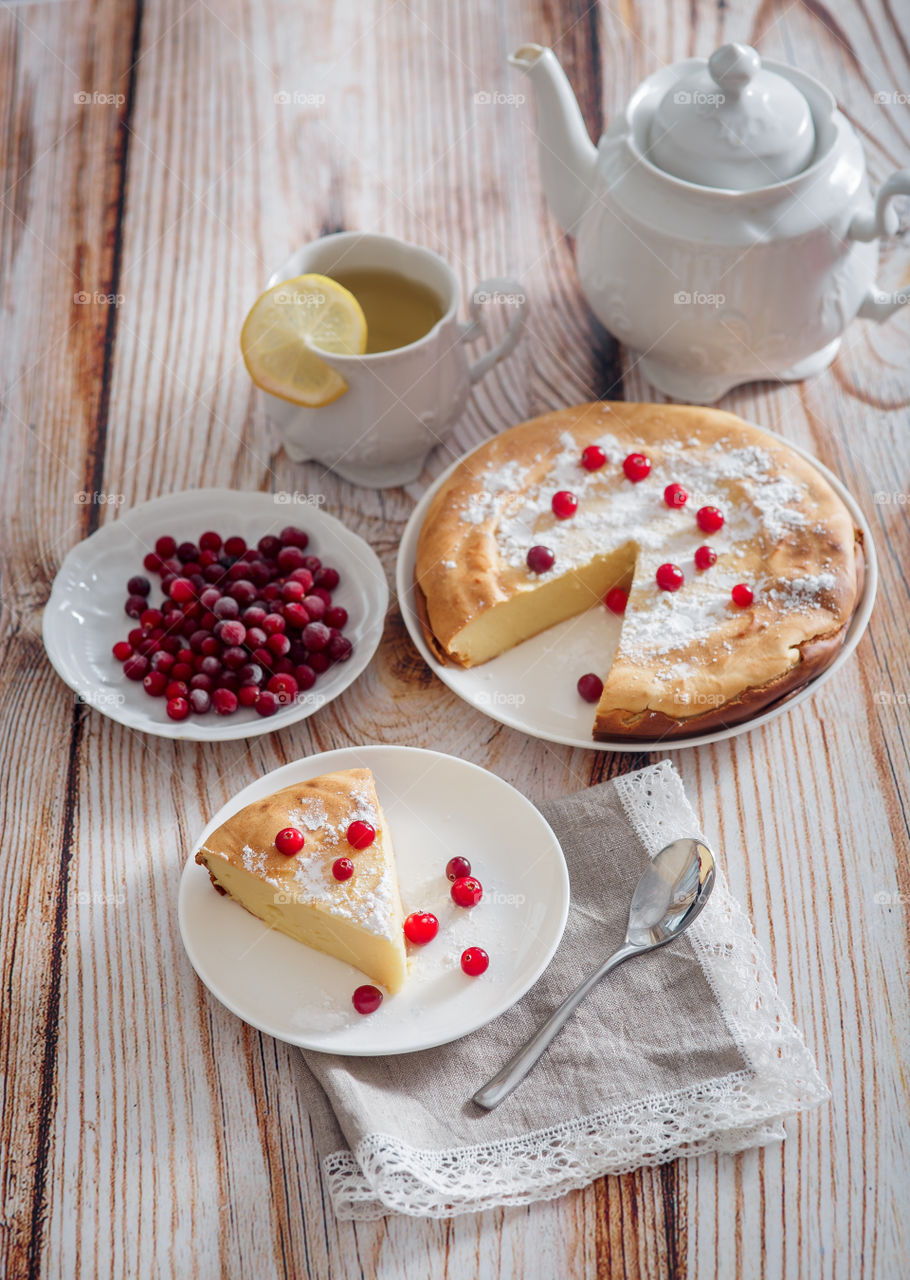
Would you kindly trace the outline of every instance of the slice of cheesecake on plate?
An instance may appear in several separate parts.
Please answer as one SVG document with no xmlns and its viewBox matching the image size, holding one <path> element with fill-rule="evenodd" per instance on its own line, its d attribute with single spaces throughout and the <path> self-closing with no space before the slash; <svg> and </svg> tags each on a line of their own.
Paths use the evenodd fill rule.
<svg viewBox="0 0 910 1280">
<path fill-rule="evenodd" d="M 217 891 L 229 896 L 270 927 L 324 953 L 350 963 L 394 995 L 408 976 L 402 912 L 393 846 L 370 769 L 362 768 L 331 773 L 280 790 L 241 809 L 210 835 L 196 854 L 196 861 L 206 867 Z"/>
</svg>

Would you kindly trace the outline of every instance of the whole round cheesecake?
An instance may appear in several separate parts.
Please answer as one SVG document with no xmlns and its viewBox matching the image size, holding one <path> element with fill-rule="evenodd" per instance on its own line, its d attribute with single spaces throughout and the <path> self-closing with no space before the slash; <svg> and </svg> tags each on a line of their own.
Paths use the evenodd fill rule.
<svg viewBox="0 0 910 1280">
<path fill-rule="evenodd" d="M 417 602 L 426 638 L 441 659 L 469 667 L 483 663 L 561 621 L 609 602 L 623 617 L 617 650 L 604 656 L 603 685 L 592 732 L 595 739 L 625 738 L 651 741 L 733 725 L 791 693 L 834 661 L 860 596 L 864 566 L 861 535 L 845 505 L 817 469 L 783 442 L 729 413 L 702 407 L 598 402 L 552 412 L 503 432 L 464 458 L 436 493 L 421 527 L 415 569 Z M 566 698 L 574 698 L 578 672 L 566 672 Z"/>
</svg>

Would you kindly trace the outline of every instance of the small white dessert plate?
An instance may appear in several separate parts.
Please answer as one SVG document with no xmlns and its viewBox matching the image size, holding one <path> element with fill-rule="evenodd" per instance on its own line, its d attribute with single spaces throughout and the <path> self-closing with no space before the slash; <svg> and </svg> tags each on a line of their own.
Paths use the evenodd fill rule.
<svg viewBox="0 0 910 1280">
<path fill-rule="evenodd" d="M 290 763 L 257 780 L 233 797 L 210 821 L 196 843 L 182 875 L 179 896 L 179 928 L 189 958 L 200 979 L 224 1006 L 255 1028 L 300 1047 L 344 1055 L 365 1056 L 410 1052 L 449 1042 L 478 1029 L 511 1007 L 534 983 L 549 963 L 563 934 L 569 905 L 569 878 L 561 848 L 551 828 L 531 802 L 498 776 L 461 759 L 417 748 L 379 745 L 340 749 Z M 412 967 L 405 988 L 368 1017 L 357 1014 L 350 1003 L 353 990 L 369 980 L 355 967 L 307 947 L 271 929 L 234 902 L 213 890 L 207 871 L 193 861 L 195 852 L 212 832 L 239 809 L 282 788 L 328 772 L 357 767 L 370 767 L 394 842 L 404 911 L 431 910 L 441 923 L 437 937 L 424 948 L 409 946 Z M 458 908 L 451 899 L 444 866 L 455 855 L 468 856 L 485 893 L 473 909 Z M 484 975 L 470 979 L 460 968 L 460 954 L 471 945 L 483 946 L 491 958 Z"/>
<path fill-rule="evenodd" d="M 479 667 L 467 669 L 441 663 L 426 643 L 414 603 L 414 573 L 418 538 L 425 514 L 437 491 L 463 459 L 459 459 L 432 483 L 413 511 L 400 541 L 396 569 L 396 588 L 405 625 L 416 648 L 438 678 L 465 701 L 505 725 L 544 740 L 580 748 L 642 753 L 671 751 L 725 740 L 752 730 L 772 720 L 812 696 L 849 659 L 868 625 L 877 589 L 878 574 L 876 553 L 869 524 L 856 502 L 837 477 L 805 450 L 789 441 L 783 442 L 810 461 L 842 499 L 863 535 L 866 564 L 862 596 L 838 656 L 827 669 L 788 698 L 744 722 L 712 732 L 645 744 L 622 739 L 596 742 L 591 737 L 594 708 L 576 695 L 575 678 L 586 671 L 603 673 L 609 668 L 620 636 L 621 620 L 600 607 L 549 629 Z M 783 437 L 761 428 L 782 441 Z"/>
<path fill-rule="evenodd" d="M 127 510 L 69 551 L 55 578 L 43 618 L 43 643 L 57 673 L 85 702 L 129 728 L 167 738 L 200 741 L 227 741 L 268 733 L 304 719 L 345 690 L 364 670 L 379 645 L 388 605 L 388 587 L 381 563 L 367 543 L 313 503 L 291 502 L 291 495 L 221 489 L 176 492 Z M 212 712 L 176 723 L 167 717 L 165 699 L 148 697 L 140 683 L 128 680 L 111 650 L 137 624 L 123 612 L 128 578 L 143 573 L 142 560 L 160 535 L 169 533 L 178 540 L 195 540 L 209 528 L 225 536 L 240 534 L 251 544 L 291 523 L 305 529 L 311 539 L 306 550 L 338 569 L 342 580 L 332 599 L 349 611 L 345 633 L 355 646 L 349 661 L 331 666 L 309 692 L 267 718 L 249 708 L 222 718 Z M 157 605 L 162 595 L 155 575 L 149 575 L 153 584 L 150 602 Z"/>
</svg>

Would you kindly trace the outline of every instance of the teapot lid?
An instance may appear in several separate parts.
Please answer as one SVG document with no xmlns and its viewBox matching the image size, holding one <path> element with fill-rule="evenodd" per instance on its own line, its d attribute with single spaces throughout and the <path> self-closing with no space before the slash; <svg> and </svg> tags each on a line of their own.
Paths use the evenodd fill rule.
<svg viewBox="0 0 910 1280">
<path fill-rule="evenodd" d="M 730 43 L 718 48 L 706 62 L 680 76 L 662 97 L 651 121 L 648 154 L 653 163 L 671 175 L 699 185 L 740 191 L 760 188 L 791 178 L 808 166 L 815 149 L 815 127 L 809 104 L 800 90 L 783 75 L 763 67 L 758 51 L 744 44 Z"/>
</svg>

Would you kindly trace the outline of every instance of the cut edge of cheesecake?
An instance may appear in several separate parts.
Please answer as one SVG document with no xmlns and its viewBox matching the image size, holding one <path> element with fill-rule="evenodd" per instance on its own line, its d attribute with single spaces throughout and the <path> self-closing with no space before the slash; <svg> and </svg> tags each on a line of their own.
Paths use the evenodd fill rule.
<svg viewBox="0 0 910 1280">
<path fill-rule="evenodd" d="M 403 917 L 393 843 L 369 768 L 330 773 L 284 789 L 242 808 L 211 834 L 194 857 L 207 871 L 216 890 L 236 902 L 269 927 L 329 956 L 346 961 L 394 995 L 403 987 L 408 970 L 403 931 Z M 274 835 L 284 827 L 301 825 L 300 811 L 305 805 L 320 804 L 337 819 L 304 829 L 306 843 L 301 853 L 288 858 L 274 849 Z M 355 850 L 346 841 L 348 823 L 364 815 L 364 796 L 375 815 L 376 838 L 366 850 Z M 342 855 L 353 860 L 355 871 L 348 881 L 334 880 L 330 865 Z M 350 802 L 345 812 L 345 796 Z"/>
</svg>

